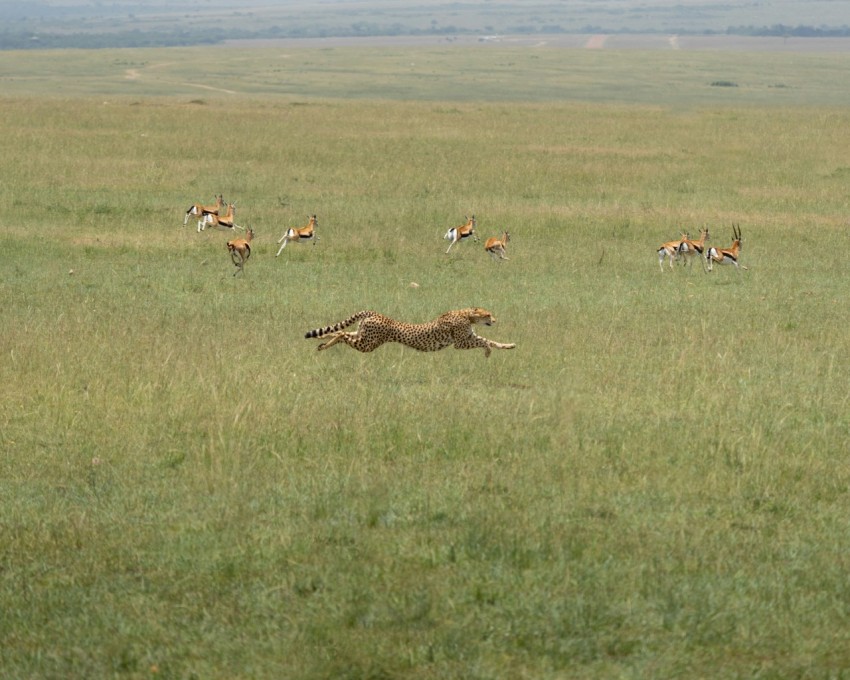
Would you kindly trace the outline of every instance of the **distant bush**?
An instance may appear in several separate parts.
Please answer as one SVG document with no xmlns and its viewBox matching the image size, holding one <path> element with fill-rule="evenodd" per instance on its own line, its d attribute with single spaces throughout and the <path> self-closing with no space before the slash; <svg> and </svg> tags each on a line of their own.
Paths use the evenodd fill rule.
<svg viewBox="0 0 850 680">
<path fill-rule="evenodd" d="M 722 80 L 712 81 L 711 86 L 714 87 L 738 87 L 738 84 L 732 81 Z"/>
</svg>

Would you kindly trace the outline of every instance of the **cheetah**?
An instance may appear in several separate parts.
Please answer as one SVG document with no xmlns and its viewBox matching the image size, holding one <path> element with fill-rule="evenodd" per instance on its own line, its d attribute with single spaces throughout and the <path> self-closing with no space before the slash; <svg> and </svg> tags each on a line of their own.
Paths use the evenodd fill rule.
<svg viewBox="0 0 850 680">
<path fill-rule="evenodd" d="M 513 349 L 517 345 L 499 343 L 479 336 L 472 330 L 475 323 L 491 326 L 496 320 L 489 311 L 477 307 L 447 312 L 430 322 L 419 324 L 403 323 L 373 311 L 362 311 L 337 324 L 309 331 L 305 335 L 306 339 L 331 336 L 329 340 L 319 345 L 318 350 L 327 349 L 342 341 L 360 352 L 371 352 L 386 342 L 397 342 L 420 351 L 439 351 L 453 344 L 456 349 L 484 348 L 485 358 L 490 356 L 492 348 L 501 349 Z M 354 333 L 342 330 L 359 321 L 360 325 Z"/>
</svg>

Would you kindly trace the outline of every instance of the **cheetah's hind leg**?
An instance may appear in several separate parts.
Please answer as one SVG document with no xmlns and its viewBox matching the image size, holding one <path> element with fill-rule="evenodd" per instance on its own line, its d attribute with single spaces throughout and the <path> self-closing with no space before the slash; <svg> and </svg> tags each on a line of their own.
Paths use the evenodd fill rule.
<svg viewBox="0 0 850 680">
<path fill-rule="evenodd" d="M 345 331 L 338 331 L 330 336 L 329 335 L 330 339 L 317 346 L 317 350 L 319 351 L 327 349 L 340 342 L 347 342 L 346 337 L 344 336 L 355 335 L 349 333 Z"/>
</svg>

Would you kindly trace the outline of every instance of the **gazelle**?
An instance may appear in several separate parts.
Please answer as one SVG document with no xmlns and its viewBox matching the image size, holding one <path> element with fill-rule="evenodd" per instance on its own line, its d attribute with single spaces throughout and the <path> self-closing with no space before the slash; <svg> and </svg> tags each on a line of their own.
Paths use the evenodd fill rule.
<svg viewBox="0 0 850 680">
<path fill-rule="evenodd" d="M 664 243 L 659 247 L 657 251 L 659 259 L 659 265 L 663 273 L 663 261 L 665 257 L 669 257 L 669 265 L 672 270 L 673 266 L 673 261 L 678 258 L 680 245 L 689 238 L 689 234 L 684 232 L 681 235 L 681 239 Z"/>
<path fill-rule="evenodd" d="M 244 238 L 234 239 L 227 242 L 226 246 L 231 256 L 232 261 L 237 268 L 237 272 L 234 272 L 234 276 L 240 272 L 244 272 L 244 265 L 252 253 L 250 244 L 254 235 L 253 229 L 248 228 Z"/>
<path fill-rule="evenodd" d="M 228 205 L 227 213 L 223 216 L 210 213 L 204 215 L 198 222 L 198 232 L 203 231 L 207 225 L 224 230 L 226 229 L 235 230 L 242 230 L 243 228 L 235 223 L 236 205 L 233 203 Z"/>
<path fill-rule="evenodd" d="M 685 238 L 680 243 L 679 250 L 679 254 L 685 256 L 685 262 L 689 264 L 694 255 L 699 255 L 701 260 L 704 254 L 705 244 L 709 239 L 709 231 L 707 227 L 700 230 L 700 239 L 695 241 Z"/>
<path fill-rule="evenodd" d="M 510 239 L 509 232 L 505 231 L 501 239 L 494 237 L 489 238 L 485 243 L 485 250 L 495 259 L 509 260 L 509 259 L 506 255 L 506 246 Z"/>
<path fill-rule="evenodd" d="M 316 226 L 318 228 L 317 216 L 314 214 L 309 217 L 308 223 L 305 227 L 299 228 L 289 228 L 278 241 L 280 247 L 276 254 L 276 257 L 280 255 L 282 251 L 290 241 L 297 242 L 301 240 L 313 240 L 314 245 L 320 239 L 315 233 Z"/>
<path fill-rule="evenodd" d="M 205 205 L 198 203 L 193 204 L 186 212 L 184 218 L 184 227 L 188 222 L 190 216 L 196 216 L 200 218 L 207 214 L 213 214 L 218 215 L 221 208 L 224 204 L 223 195 L 217 195 L 215 198 L 215 203 L 212 205 Z"/>
<path fill-rule="evenodd" d="M 741 231 L 739 225 L 733 225 L 733 243 L 728 249 L 720 249 L 712 247 L 708 249 L 705 256 L 708 267 L 708 272 L 712 271 L 714 264 L 733 264 L 740 274 L 740 268 L 747 269 L 747 267 L 739 267 L 738 258 L 742 243 Z"/>
<path fill-rule="evenodd" d="M 479 240 L 477 234 L 475 233 L 476 221 L 474 213 L 471 218 L 466 216 L 467 220 L 465 224 L 455 227 L 449 229 L 444 236 L 444 239 L 451 241 L 446 253 L 448 253 L 453 245 L 458 242 L 471 236 L 477 243 Z"/>
</svg>

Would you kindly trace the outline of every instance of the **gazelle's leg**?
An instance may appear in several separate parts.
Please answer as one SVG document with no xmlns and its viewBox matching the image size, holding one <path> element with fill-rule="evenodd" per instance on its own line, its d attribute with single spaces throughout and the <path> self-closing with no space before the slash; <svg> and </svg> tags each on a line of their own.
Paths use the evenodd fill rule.
<svg viewBox="0 0 850 680">
<path fill-rule="evenodd" d="M 288 235 L 284 235 L 278 242 L 279 243 L 283 242 L 276 254 L 276 257 L 280 255 L 282 251 L 286 246 L 288 241 L 287 236 Z"/>
</svg>

